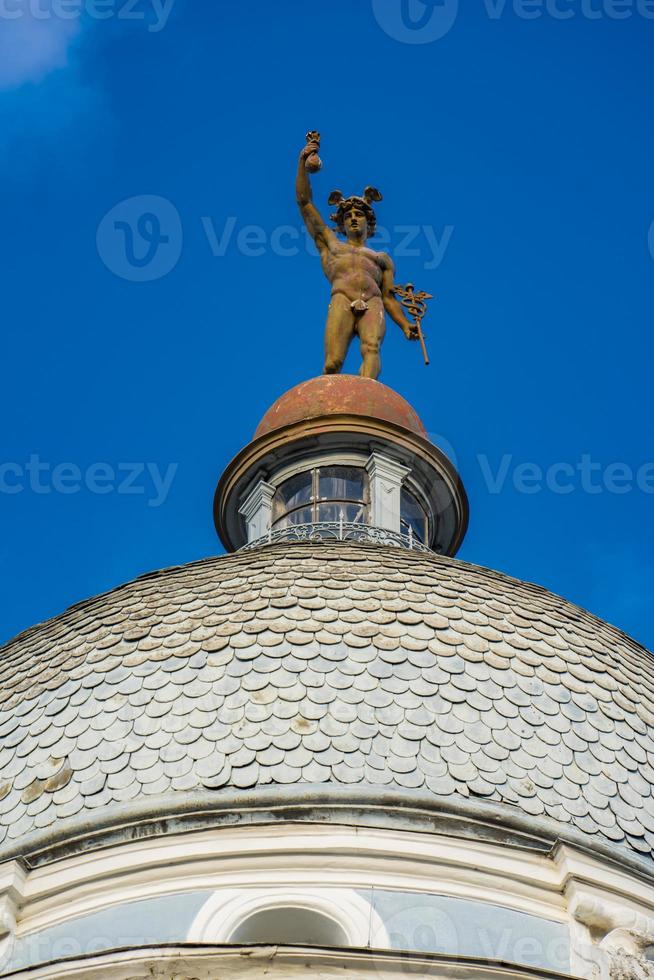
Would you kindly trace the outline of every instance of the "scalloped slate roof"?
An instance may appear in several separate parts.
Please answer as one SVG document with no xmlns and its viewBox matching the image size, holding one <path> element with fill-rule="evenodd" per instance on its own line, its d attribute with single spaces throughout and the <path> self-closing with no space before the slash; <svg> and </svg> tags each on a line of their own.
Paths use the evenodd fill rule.
<svg viewBox="0 0 654 980">
<path fill-rule="evenodd" d="M 272 546 L 155 573 L 86 602 L 16 638 L 0 652 L 0 840 L 14 841 L 77 815 L 141 797 L 203 789 L 252 788 L 265 784 L 324 783 L 421 789 L 441 797 L 473 795 L 544 816 L 650 856 L 654 845 L 654 740 L 654 663 L 648 652 L 615 629 L 543 589 L 455 560 L 377 546 L 320 543 Z"/>
</svg>

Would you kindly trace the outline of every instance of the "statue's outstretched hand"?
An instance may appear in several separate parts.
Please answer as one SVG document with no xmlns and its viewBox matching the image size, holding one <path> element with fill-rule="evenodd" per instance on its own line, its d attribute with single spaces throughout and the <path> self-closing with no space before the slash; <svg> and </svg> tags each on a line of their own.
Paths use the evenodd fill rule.
<svg viewBox="0 0 654 980">
<path fill-rule="evenodd" d="M 415 341 L 419 339 L 419 335 L 418 326 L 414 323 L 409 322 L 407 327 L 405 327 L 403 332 L 405 336 L 408 340 Z"/>
</svg>

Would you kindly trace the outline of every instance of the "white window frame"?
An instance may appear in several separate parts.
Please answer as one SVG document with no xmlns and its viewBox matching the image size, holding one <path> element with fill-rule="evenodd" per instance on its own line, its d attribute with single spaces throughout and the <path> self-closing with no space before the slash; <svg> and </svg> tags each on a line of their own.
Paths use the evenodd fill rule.
<svg viewBox="0 0 654 980">
<path fill-rule="evenodd" d="M 299 908 L 317 913 L 339 926 L 345 934 L 348 946 L 365 948 L 370 945 L 370 940 L 373 935 L 376 948 L 390 948 L 390 941 L 383 922 L 368 901 L 351 889 L 325 888 L 301 888 L 269 887 L 262 891 L 250 889 L 220 889 L 213 894 L 199 911 L 188 933 L 187 941 L 199 943 L 228 943 L 238 927 L 258 912 L 287 908 Z"/>
</svg>

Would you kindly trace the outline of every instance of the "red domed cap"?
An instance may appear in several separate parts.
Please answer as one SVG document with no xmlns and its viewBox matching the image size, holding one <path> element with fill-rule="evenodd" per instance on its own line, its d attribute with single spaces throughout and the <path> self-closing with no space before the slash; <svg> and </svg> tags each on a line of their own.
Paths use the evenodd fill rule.
<svg viewBox="0 0 654 980">
<path fill-rule="evenodd" d="M 426 439 L 427 433 L 419 417 L 407 401 L 390 388 L 375 380 L 351 375 L 324 375 L 300 384 L 282 395 L 264 415 L 255 433 L 255 439 L 277 429 L 308 419 L 336 415 L 355 415 L 383 420 L 407 429 Z"/>
</svg>

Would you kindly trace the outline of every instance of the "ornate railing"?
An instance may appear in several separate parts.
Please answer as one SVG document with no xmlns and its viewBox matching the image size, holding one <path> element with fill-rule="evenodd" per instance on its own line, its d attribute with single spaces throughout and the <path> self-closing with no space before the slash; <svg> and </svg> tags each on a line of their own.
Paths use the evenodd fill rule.
<svg viewBox="0 0 654 980">
<path fill-rule="evenodd" d="M 270 544 L 281 542 L 296 543 L 330 541 L 352 541 L 390 546 L 430 553 L 430 549 L 420 542 L 410 529 L 407 535 L 370 525 L 341 521 L 336 522 L 320 522 L 292 525 L 276 530 L 270 530 L 268 534 L 253 541 L 242 547 L 240 551 L 250 550 Z"/>
</svg>

